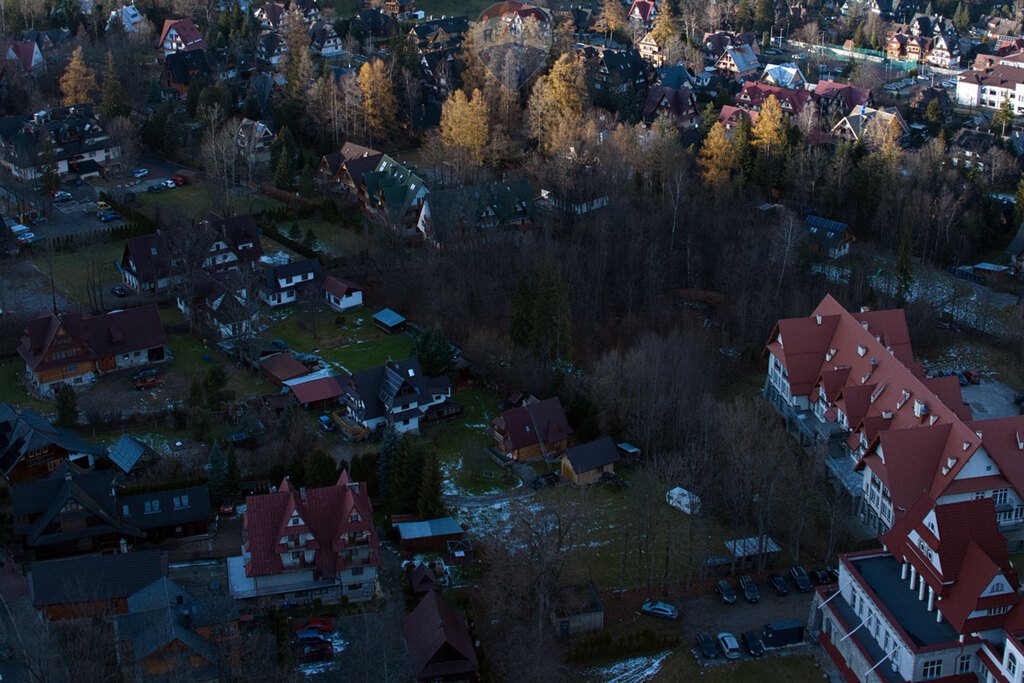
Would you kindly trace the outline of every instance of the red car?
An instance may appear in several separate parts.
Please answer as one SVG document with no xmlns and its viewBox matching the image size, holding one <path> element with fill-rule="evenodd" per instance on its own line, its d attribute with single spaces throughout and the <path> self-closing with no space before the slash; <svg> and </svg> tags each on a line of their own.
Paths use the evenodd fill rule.
<svg viewBox="0 0 1024 683">
<path fill-rule="evenodd" d="M 326 634 L 333 632 L 333 621 L 328 618 L 312 618 L 306 621 L 296 623 L 293 627 L 293 631 L 297 633 L 302 630 L 311 629 Z"/>
<path fill-rule="evenodd" d="M 180 174 L 172 175 L 170 179 L 174 182 L 174 184 L 180 187 L 188 184 L 188 178 Z"/>
<path fill-rule="evenodd" d="M 963 373 L 967 380 L 972 384 L 979 384 L 981 380 L 980 376 L 977 372 L 969 370 L 964 370 Z"/>
</svg>

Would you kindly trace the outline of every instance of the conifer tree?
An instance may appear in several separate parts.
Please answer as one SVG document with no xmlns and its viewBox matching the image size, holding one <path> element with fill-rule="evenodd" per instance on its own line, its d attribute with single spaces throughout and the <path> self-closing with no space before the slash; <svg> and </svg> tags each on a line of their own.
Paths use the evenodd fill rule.
<svg viewBox="0 0 1024 683">
<path fill-rule="evenodd" d="M 101 118 L 111 118 L 118 115 L 124 106 L 123 95 L 123 90 L 120 79 L 115 68 L 112 53 L 108 51 L 98 112 Z"/>
<path fill-rule="evenodd" d="M 91 93 L 97 90 L 96 76 L 94 70 L 85 65 L 82 47 L 78 46 L 73 52 L 64 73 L 60 79 L 60 86 L 63 104 L 67 106 L 90 103 L 91 99 Z"/>
<path fill-rule="evenodd" d="M 377 139 L 386 138 L 389 132 L 396 126 L 397 102 L 394 91 L 393 82 L 387 64 L 381 59 L 375 59 L 361 66 L 358 77 L 358 83 L 362 99 L 363 111 L 372 136 Z"/>
<path fill-rule="evenodd" d="M 529 345 L 533 328 L 533 306 L 534 292 L 528 279 L 525 275 L 519 278 L 512 301 L 512 310 L 509 331 L 509 336 L 512 342 L 519 346 L 524 348 Z"/>
<path fill-rule="evenodd" d="M 447 512 L 442 496 L 442 475 L 436 454 L 432 453 L 424 460 L 417 504 L 417 512 L 421 519 L 427 520 L 445 516 Z"/>
</svg>

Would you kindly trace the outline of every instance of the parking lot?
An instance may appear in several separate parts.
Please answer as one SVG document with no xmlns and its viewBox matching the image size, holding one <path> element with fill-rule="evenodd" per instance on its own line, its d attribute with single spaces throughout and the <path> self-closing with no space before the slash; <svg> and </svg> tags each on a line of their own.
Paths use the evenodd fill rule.
<svg viewBox="0 0 1024 683">
<path fill-rule="evenodd" d="M 962 387 L 962 395 L 965 401 L 970 404 L 975 419 L 989 419 L 1007 417 L 1018 415 L 1019 411 L 1014 402 L 1015 392 L 1011 387 L 999 381 L 983 378 L 980 384 Z"/>
</svg>

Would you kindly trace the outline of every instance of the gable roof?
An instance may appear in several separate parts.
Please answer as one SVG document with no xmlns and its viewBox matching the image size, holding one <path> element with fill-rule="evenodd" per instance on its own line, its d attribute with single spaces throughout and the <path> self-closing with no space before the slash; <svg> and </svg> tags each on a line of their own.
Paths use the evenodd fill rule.
<svg viewBox="0 0 1024 683">
<path fill-rule="evenodd" d="M 309 372 L 308 368 L 300 362 L 289 352 L 278 352 L 265 357 L 260 360 L 260 368 L 271 377 L 279 382 L 284 382 L 308 374 Z"/>
<path fill-rule="evenodd" d="M 182 19 L 165 19 L 158 43 L 162 46 L 172 29 L 179 37 L 183 45 L 183 50 L 189 51 L 194 50 L 205 49 L 205 42 L 202 35 L 195 25 L 193 19 L 189 18 Z"/>
<path fill-rule="evenodd" d="M 495 421 L 495 426 L 505 433 L 505 446 L 510 450 L 516 450 L 537 444 L 542 440 L 546 443 L 555 443 L 569 438 L 574 432 L 569 425 L 558 396 L 541 401 L 529 402 L 501 413 Z"/>
<path fill-rule="evenodd" d="M 344 390 L 336 377 L 332 376 L 290 385 L 290 389 L 299 403 L 304 404 L 314 403 L 338 398 L 344 394 Z"/>
<path fill-rule="evenodd" d="M 208 76 L 211 72 L 207 59 L 206 51 L 202 49 L 188 51 L 176 52 L 169 55 L 165 58 L 165 70 L 171 75 L 171 82 L 186 86 L 190 83 L 193 75 Z"/>
<path fill-rule="evenodd" d="M 816 84 L 812 94 L 815 101 L 822 99 L 842 99 L 843 109 L 848 111 L 857 106 L 868 103 L 871 94 L 869 89 L 859 87 L 851 84 L 822 80 Z"/>
<path fill-rule="evenodd" d="M 119 438 L 117 442 L 111 447 L 108 455 L 109 459 L 125 473 L 129 473 L 147 451 L 148 447 L 131 436 L 126 434 Z"/>
<path fill-rule="evenodd" d="M 408 645 L 414 675 L 420 679 L 431 679 L 443 677 L 466 676 L 479 670 L 478 659 L 467 629 L 463 621 L 437 591 L 428 591 L 409 615 L 403 617 L 403 629 Z"/>
<path fill-rule="evenodd" d="M 760 108 L 770 95 L 779 100 L 783 112 L 792 115 L 799 115 L 811 100 L 811 95 L 807 90 L 782 87 L 762 82 L 749 81 L 744 83 L 740 93 L 737 97 L 737 102 L 741 102 L 751 107 Z"/>
<path fill-rule="evenodd" d="M 340 299 L 350 294 L 363 291 L 360 286 L 349 280 L 337 277 L 333 275 L 329 275 L 324 282 L 324 288 L 327 292 Z"/>
<path fill-rule="evenodd" d="M 578 474 L 597 469 L 616 462 L 620 459 L 617 443 L 609 435 L 599 439 L 572 447 L 567 450 L 564 456 L 570 463 L 574 472 Z"/>
<path fill-rule="evenodd" d="M 106 450 L 103 446 L 86 442 L 74 431 L 64 428 L 54 426 L 41 415 L 29 409 L 14 410 L 9 404 L 0 403 L 0 472 L 7 476 L 29 451 L 54 447 L 72 454 L 102 455 Z"/>
<path fill-rule="evenodd" d="M 167 557 L 162 551 L 150 550 L 136 552 L 68 558 L 34 563 L 29 574 L 29 585 L 34 604 L 37 608 L 46 606 L 122 598 L 126 598 L 167 573 Z"/>
<path fill-rule="evenodd" d="M 281 532 L 287 525 L 293 511 L 299 514 L 304 523 L 305 531 L 314 535 L 308 547 L 316 550 L 315 565 L 324 577 L 334 577 L 345 562 L 342 552 L 346 546 L 345 539 L 348 533 L 369 533 L 373 564 L 379 564 L 380 559 L 376 552 L 378 543 L 373 521 L 371 504 L 364 485 L 351 482 L 344 470 L 334 486 L 303 489 L 296 489 L 286 478 L 276 492 L 248 497 L 243 519 L 248 557 L 245 570 L 248 577 L 275 575 L 285 571 L 279 555 L 288 549 L 280 544 Z M 358 513 L 359 520 L 353 521 L 352 512 Z"/>
</svg>

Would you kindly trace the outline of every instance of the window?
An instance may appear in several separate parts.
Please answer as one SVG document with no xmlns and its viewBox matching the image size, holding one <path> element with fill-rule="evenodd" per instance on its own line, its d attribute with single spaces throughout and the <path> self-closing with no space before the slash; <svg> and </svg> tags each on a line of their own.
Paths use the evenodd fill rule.
<svg viewBox="0 0 1024 683">
<path fill-rule="evenodd" d="M 124 504 L 122 507 L 122 514 L 125 518 L 126 517 L 130 516 L 130 510 L 128 505 Z"/>
<path fill-rule="evenodd" d="M 1007 655 L 1006 670 L 1009 678 L 1013 678 L 1016 673 L 1018 664 L 1016 656 L 1013 652 L 1008 652 Z"/>
<path fill-rule="evenodd" d="M 986 497 L 986 493 L 983 491 L 976 491 L 973 495 L 974 500 L 978 500 L 982 499 Z"/>
<path fill-rule="evenodd" d="M 182 496 L 175 496 L 173 499 L 173 506 L 175 510 L 185 509 L 189 507 L 189 498 L 187 494 Z"/>
<path fill-rule="evenodd" d="M 933 679 L 942 676 L 943 666 L 943 660 L 930 660 L 924 662 L 922 669 L 922 677 L 925 679 Z"/>
<path fill-rule="evenodd" d="M 359 522 L 361 519 L 358 513 L 356 512 L 352 512 L 349 519 L 350 522 Z"/>
<path fill-rule="evenodd" d="M 991 616 L 1004 614 L 1008 612 L 1010 608 L 1009 606 L 1001 606 L 999 607 L 991 608 L 987 610 L 987 615 Z"/>
<path fill-rule="evenodd" d="M 351 572 L 353 576 L 360 576 L 363 574 L 364 568 L 362 567 L 356 567 L 352 568 Z"/>
<path fill-rule="evenodd" d="M 77 364 L 70 364 L 65 366 L 65 373 L 69 373 L 68 374 L 77 372 Z"/>
<path fill-rule="evenodd" d="M 146 501 L 144 504 L 144 510 L 145 514 L 150 514 L 159 513 L 160 509 L 159 499 L 155 499 L 151 501 Z"/>
<path fill-rule="evenodd" d="M 993 498 L 995 505 L 1004 505 L 1007 503 L 1008 491 L 1007 489 L 998 489 L 993 492 Z"/>
<path fill-rule="evenodd" d="M 291 558 L 295 560 L 299 559 L 302 553 L 300 552 L 292 552 L 291 554 Z"/>
</svg>

